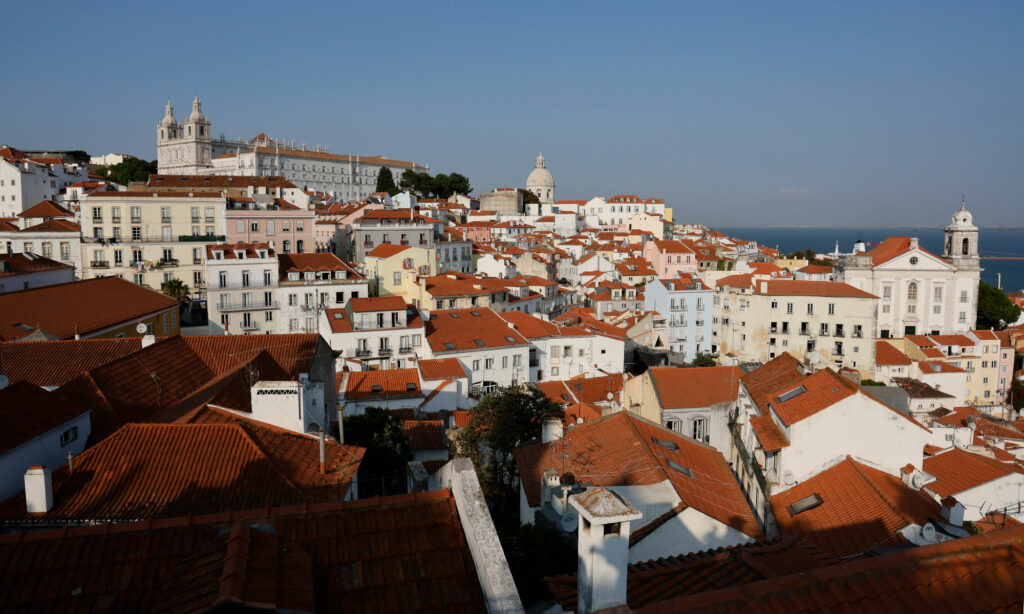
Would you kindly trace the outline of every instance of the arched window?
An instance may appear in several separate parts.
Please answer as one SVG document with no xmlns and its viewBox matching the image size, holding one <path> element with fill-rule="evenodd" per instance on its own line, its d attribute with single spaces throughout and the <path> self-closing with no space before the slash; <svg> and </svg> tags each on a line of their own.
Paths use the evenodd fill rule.
<svg viewBox="0 0 1024 614">
<path fill-rule="evenodd" d="M 163 130 L 161 130 L 161 139 L 165 138 L 165 131 Z"/>
<path fill-rule="evenodd" d="M 917 299 L 917 294 L 918 288 L 916 282 L 910 282 L 908 288 L 907 297 L 908 301 L 913 301 Z"/>
<path fill-rule="evenodd" d="M 962 242 L 962 255 L 966 256 L 969 255 L 969 247 L 970 247 L 968 238 L 964 238 Z"/>
<path fill-rule="evenodd" d="M 191 127 L 190 125 L 187 129 L 187 135 L 190 136 L 191 136 Z"/>
<path fill-rule="evenodd" d="M 204 136 L 204 128 L 205 127 L 201 126 L 199 128 L 199 136 Z"/>
</svg>

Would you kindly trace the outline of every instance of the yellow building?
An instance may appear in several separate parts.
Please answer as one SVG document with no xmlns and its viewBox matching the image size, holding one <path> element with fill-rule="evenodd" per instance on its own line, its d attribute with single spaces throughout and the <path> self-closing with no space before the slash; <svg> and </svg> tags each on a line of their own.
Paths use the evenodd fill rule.
<svg viewBox="0 0 1024 614">
<path fill-rule="evenodd" d="M 371 293 L 377 296 L 401 296 L 409 302 L 409 291 L 417 276 L 434 276 L 437 272 L 435 249 L 389 244 L 380 244 L 365 255 L 364 260 Z"/>
</svg>

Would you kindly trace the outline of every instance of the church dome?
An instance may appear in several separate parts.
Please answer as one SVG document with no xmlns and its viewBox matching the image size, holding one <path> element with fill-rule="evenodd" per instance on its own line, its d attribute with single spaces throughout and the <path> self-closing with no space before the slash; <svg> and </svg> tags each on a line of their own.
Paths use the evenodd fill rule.
<svg viewBox="0 0 1024 614">
<path fill-rule="evenodd" d="M 529 191 L 534 188 L 554 188 L 555 184 L 552 174 L 546 169 L 544 155 L 538 155 L 535 168 L 528 176 L 526 183 L 526 187 Z"/>
<path fill-rule="evenodd" d="M 965 198 L 963 199 L 959 210 L 954 213 L 951 226 L 953 228 L 963 228 L 974 229 L 973 216 L 966 208 Z"/>
<path fill-rule="evenodd" d="M 171 104 L 169 100 L 165 108 L 165 115 L 160 124 L 161 126 L 166 127 L 173 127 L 178 125 L 178 124 L 175 118 L 172 104 Z"/>
</svg>

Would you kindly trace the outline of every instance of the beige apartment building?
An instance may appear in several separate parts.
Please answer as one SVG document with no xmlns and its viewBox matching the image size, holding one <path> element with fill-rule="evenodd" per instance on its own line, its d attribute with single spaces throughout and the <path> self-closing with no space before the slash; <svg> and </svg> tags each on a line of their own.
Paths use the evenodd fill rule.
<svg viewBox="0 0 1024 614">
<path fill-rule="evenodd" d="M 878 297 L 844 283 L 794 280 L 754 280 L 751 287 L 719 286 L 715 296 L 717 342 L 721 356 L 727 355 L 739 362 L 750 361 L 766 362 L 787 351 L 802 361 L 819 367 L 850 368 L 858 370 L 866 377 L 874 375 L 874 335 Z"/>
<path fill-rule="evenodd" d="M 96 192 L 83 200 L 81 212 L 83 278 L 117 276 L 157 290 L 163 282 L 175 278 L 184 282 L 195 296 L 205 288 L 204 270 L 207 245 L 225 242 L 225 221 L 226 197 L 214 192 L 165 193 L 161 192 Z"/>
</svg>

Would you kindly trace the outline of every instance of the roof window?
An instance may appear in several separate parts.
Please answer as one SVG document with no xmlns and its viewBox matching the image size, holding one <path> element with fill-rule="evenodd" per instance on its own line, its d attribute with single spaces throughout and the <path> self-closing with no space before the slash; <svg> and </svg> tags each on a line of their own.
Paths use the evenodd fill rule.
<svg viewBox="0 0 1024 614">
<path fill-rule="evenodd" d="M 506 335 L 505 340 L 510 343 L 514 343 L 516 341 L 514 337 L 508 336 L 507 337 Z"/>
<path fill-rule="evenodd" d="M 411 382 L 407 382 L 406 385 L 406 390 L 409 391 L 415 391 L 417 388 L 415 383 Z"/>
<path fill-rule="evenodd" d="M 371 387 L 371 392 L 381 392 L 383 387 L 379 384 L 372 384 Z"/>
<path fill-rule="evenodd" d="M 485 344 L 483 340 L 478 339 L 474 339 L 473 341 L 477 346 L 481 347 L 485 346 Z"/>
<path fill-rule="evenodd" d="M 335 319 L 340 320 L 344 319 L 343 313 L 339 313 L 341 312 L 333 314 L 334 318 Z"/>
<path fill-rule="evenodd" d="M 480 317 L 480 314 L 476 311 L 470 311 L 471 315 L 475 317 Z"/>
<path fill-rule="evenodd" d="M 455 346 L 451 343 L 446 343 L 448 342 L 444 343 L 444 347 L 448 350 L 454 350 L 455 348 Z"/>
<path fill-rule="evenodd" d="M 668 450 L 673 451 L 678 451 L 679 447 L 677 443 L 669 440 L 660 440 L 655 437 L 651 437 L 652 441 L 657 444 Z"/>
<path fill-rule="evenodd" d="M 453 318 L 457 319 L 460 317 L 458 313 L 455 313 L 453 312 L 449 314 L 451 318 Z"/>
<path fill-rule="evenodd" d="M 823 501 L 821 497 L 818 493 L 814 493 L 809 496 L 805 497 L 794 502 L 787 507 L 792 517 L 800 513 L 812 509 L 821 505 Z"/>
<path fill-rule="evenodd" d="M 790 400 L 806 392 L 806 388 L 802 385 L 796 388 L 786 392 L 782 394 L 777 397 L 779 402 L 785 402 Z"/>
<path fill-rule="evenodd" d="M 670 468 L 681 473 L 689 478 L 694 479 L 693 473 L 691 469 L 666 458 L 667 463 Z"/>
</svg>

